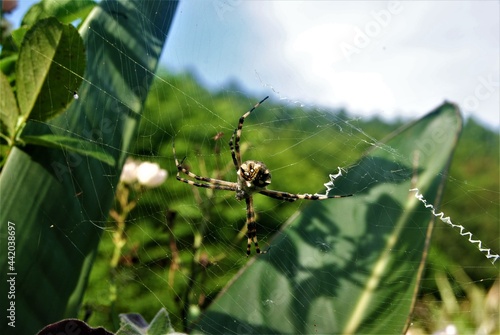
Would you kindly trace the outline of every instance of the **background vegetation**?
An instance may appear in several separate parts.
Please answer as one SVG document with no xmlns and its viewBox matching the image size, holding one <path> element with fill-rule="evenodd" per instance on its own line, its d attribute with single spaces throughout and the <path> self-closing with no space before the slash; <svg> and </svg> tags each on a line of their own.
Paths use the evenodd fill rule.
<svg viewBox="0 0 500 335">
<path fill-rule="evenodd" d="M 80 317 L 93 325 L 103 325 L 114 332 L 119 326 L 118 313 L 139 312 L 149 321 L 162 306 L 169 311 L 176 330 L 187 330 L 189 325 L 245 264 L 244 206 L 235 200 L 232 193 L 196 189 L 175 180 L 176 171 L 172 154 L 172 141 L 175 136 L 178 154 L 193 171 L 205 176 L 235 180 L 227 143 L 239 117 L 262 97 L 251 97 L 234 83 L 219 92 L 207 92 L 191 75 L 162 73 L 150 91 L 138 136 L 129 150 L 127 136 L 121 141 L 115 132 L 110 132 L 108 139 L 97 137 L 107 147 L 117 148 L 116 155 L 157 162 L 169 171 L 170 177 L 162 187 L 146 190 L 138 188 L 130 190 L 130 202 L 137 206 L 128 216 L 124 226 L 116 223 L 110 216 L 107 221 L 80 218 L 81 207 L 74 207 L 78 220 L 61 211 L 61 199 L 76 203 L 93 193 L 96 203 L 88 207 L 98 212 L 105 203 L 97 177 L 113 177 L 117 182 L 121 164 L 111 164 L 117 171 L 95 172 L 86 164 L 79 165 L 81 174 L 90 180 L 80 183 L 88 188 L 77 193 L 71 188 L 69 197 L 54 197 L 46 202 L 60 205 L 53 208 L 68 229 L 50 222 L 59 229 L 63 246 L 58 249 L 44 237 L 42 244 L 31 243 L 27 238 L 21 252 L 31 267 L 28 247 L 41 255 L 42 246 L 57 255 L 48 272 L 39 261 L 40 274 L 28 277 L 34 283 L 28 287 L 39 290 L 38 294 L 24 294 L 23 299 L 39 299 L 44 311 L 50 311 L 40 288 L 41 277 L 48 273 L 53 276 L 45 284 L 57 283 L 58 297 L 63 300 L 62 287 L 74 288 L 68 281 L 71 266 L 76 268 L 74 260 L 63 266 L 60 260 L 71 253 L 82 253 L 77 241 L 90 236 L 84 229 L 90 227 L 96 231 L 95 247 L 103 231 L 97 260 L 94 265 Z M 389 123 L 377 118 L 369 119 L 352 117 L 347 111 L 305 107 L 290 103 L 276 104 L 271 97 L 246 123 L 242 145 L 244 157 L 265 161 L 273 173 L 273 188 L 293 192 L 317 192 L 331 170 L 331 161 L 347 169 L 367 150 L 379 146 L 379 141 L 401 125 L 403 121 Z M 453 324 L 463 333 L 498 328 L 498 280 L 498 268 L 491 266 L 481 253 L 456 232 L 438 221 L 426 274 L 415 311 L 413 333 L 431 333 Z M 454 159 L 441 209 L 456 223 L 463 224 L 495 251 L 499 251 L 499 135 L 468 119 Z M 70 116 L 81 119 L 74 123 L 75 129 L 59 128 L 71 135 L 78 135 L 88 120 L 100 120 L 101 112 L 98 96 L 113 89 L 119 91 L 117 102 L 125 102 L 131 97 L 112 80 L 100 80 L 88 75 L 78 93 L 63 85 L 47 84 L 48 95 L 64 92 L 66 102 L 80 99 L 78 104 L 96 118 L 88 117 L 80 111 L 61 109 Z M 263 249 L 268 248 L 271 237 L 305 204 L 301 202 L 291 204 L 256 196 L 260 243 Z M 32 205 L 27 213 L 24 202 L 14 200 L 19 210 L 34 217 L 33 228 L 50 227 L 42 221 Z M 48 179 L 25 163 L 20 163 L 38 183 L 50 190 Z M 8 72 L 17 57 L 9 58 L 4 47 L 2 72 Z M 124 190 L 123 185 L 107 184 L 109 197 Z M 112 76 L 128 76 L 124 63 L 120 62 Z M 7 158 L 8 146 L 9 138 L 4 138 L 0 152 Z M 108 108 L 112 113 L 109 121 L 121 121 L 116 108 Z M 43 11 L 31 11 L 33 23 L 45 15 Z M 90 2 L 67 2 L 84 6 L 86 14 L 94 4 Z M 112 7 L 108 12 L 117 16 L 118 20 L 131 19 L 129 15 L 118 15 Z M 35 198 L 41 205 L 47 198 L 23 195 L 21 200 Z M 24 229 L 26 237 L 42 236 L 34 230 Z M 10 90 L 14 80 L 10 77 L 1 88 Z M 61 142 L 56 142 L 56 155 L 62 155 Z M 53 159 L 35 150 L 49 164 Z M 150 68 L 142 73 L 149 78 L 154 69 Z M 145 42 L 144 35 L 136 35 L 134 40 Z M 19 101 L 25 101 L 19 91 L 14 90 Z M 114 53 L 119 47 L 109 44 L 108 49 Z M 71 311 L 78 310 L 79 304 L 74 300 Z M 18 74 L 17 82 L 27 79 L 24 74 Z M 138 51 L 137 44 L 130 43 L 131 50 Z M 116 211 L 124 204 L 114 201 Z M 25 155 L 26 162 L 32 161 L 32 155 Z M 100 63 L 91 59 L 90 64 L 96 66 Z M 406 311 L 398 316 L 406 320 Z M 24 180 L 24 187 L 34 185 Z M 100 69 L 89 72 L 101 75 Z M 101 129 L 96 123 L 90 129 Z M 409 262 L 409 268 L 419 265 Z M 106 217 L 107 208 L 100 214 Z M 87 143 L 97 142 L 93 137 Z M 402 253 L 413 251 L 405 248 Z M 141 103 L 134 104 L 139 110 Z M 112 21 L 102 18 L 108 24 Z"/>
<path fill-rule="evenodd" d="M 235 86 L 221 92 L 209 92 L 197 83 L 193 76 L 187 74 L 175 75 L 163 73 L 151 91 L 132 155 L 143 160 L 157 161 L 171 175 L 163 187 L 143 193 L 128 220 L 126 231 L 127 241 L 118 267 L 110 272 L 109 261 L 114 245 L 111 232 L 104 234 L 85 300 L 85 308 L 81 316 L 96 325 L 104 325 L 112 330 L 118 327 L 117 312 L 140 312 L 148 321 L 163 305 L 169 311 L 175 329 L 179 330 L 186 326 L 185 320 L 195 318 L 199 310 L 207 306 L 228 281 L 246 261 L 244 251 L 246 242 L 241 231 L 244 226 L 244 210 L 231 193 L 217 192 L 195 189 L 175 180 L 176 170 L 172 155 L 172 140 L 174 136 L 179 159 L 187 155 L 186 164 L 201 175 L 233 180 L 233 172 L 227 142 L 239 116 L 260 98 L 246 96 Z M 295 192 L 316 192 L 309 185 L 321 185 L 329 171 L 320 163 L 334 157 L 339 166 L 347 166 L 378 141 L 401 125 L 404 121 L 386 122 L 378 118 L 353 118 L 344 110 L 333 111 L 278 105 L 269 100 L 247 122 L 242 142 L 247 157 L 264 160 L 268 166 L 281 167 L 273 176 L 273 188 Z M 471 290 L 480 294 L 475 303 L 484 303 L 485 295 L 498 276 L 498 272 L 475 247 L 457 233 L 438 221 L 415 315 L 415 327 L 429 333 L 452 322 L 467 330 L 476 329 L 479 322 L 471 309 L 474 299 Z M 498 171 L 499 163 L 499 135 L 469 118 L 466 123 L 453 161 L 441 209 L 456 223 L 462 224 L 498 252 L 499 241 Z M 263 197 L 256 197 L 260 225 L 258 234 L 262 244 L 300 207 L 300 203 L 282 203 Z M 116 283 L 120 293 L 116 300 L 110 302 L 109 283 Z M 310 136 L 319 130 L 328 132 L 328 146 L 321 142 L 321 137 Z M 326 122 L 332 125 L 326 129 L 318 128 Z M 114 230 L 111 221 L 106 229 Z M 177 94 L 169 94 L 174 86 Z M 308 184 L 302 182 L 306 173 Z M 286 155 L 272 154 L 285 151 Z"/>
</svg>

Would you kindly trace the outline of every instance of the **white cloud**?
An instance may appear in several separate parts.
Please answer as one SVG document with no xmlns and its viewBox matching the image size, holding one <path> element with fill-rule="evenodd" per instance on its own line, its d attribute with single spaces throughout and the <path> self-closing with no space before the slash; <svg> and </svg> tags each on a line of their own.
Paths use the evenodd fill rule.
<svg viewBox="0 0 500 335">
<path fill-rule="evenodd" d="M 404 112 L 410 117 L 416 117 L 429 111 L 446 99 L 457 102 L 463 109 L 466 116 L 473 115 L 488 124 L 498 127 L 500 121 L 498 77 L 499 69 L 499 44 L 498 3 L 482 3 L 462 2 L 457 3 L 401 2 L 394 12 L 389 10 L 390 2 L 323 2 L 311 4 L 285 1 L 273 3 L 272 9 L 275 13 L 264 16 L 256 29 L 267 32 L 268 43 L 275 46 L 264 51 L 266 61 L 272 64 L 267 66 L 272 72 L 266 74 L 267 82 L 285 96 L 304 101 L 333 106 L 344 106 L 358 113 L 368 115 L 376 111 L 390 117 Z M 281 27 L 279 43 L 266 25 L 265 19 L 274 18 L 273 25 Z M 355 50 L 347 56 L 342 46 L 350 46 Z M 291 73 L 284 78 L 279 74 L 287 68 Z"/>
</svg>

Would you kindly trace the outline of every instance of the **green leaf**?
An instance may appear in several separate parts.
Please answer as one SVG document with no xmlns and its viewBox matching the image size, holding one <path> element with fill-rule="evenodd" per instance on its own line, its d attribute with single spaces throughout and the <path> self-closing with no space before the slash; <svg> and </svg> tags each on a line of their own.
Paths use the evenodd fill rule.
<svg viewBox="0 0 500 335">
<path fill-rule="evenodd" d="M 10 55 L 0 59 L 0 69 L 3 73 L 8 75 L 9 81 L 9 82 L 14 81 L 14 74 L 15 70 L 14 69 L 18 56 L 17 54 L 12 54 Z"/>
<path fill-rule="evenodd" d="M 409 189 L 417 187 L 430 203 L 439 204 L 448 167 L 461 130 L 462 121 L 456 105 L 446 103 L 418 121 L 403 128 L 375 147 L 350 168 L 346 174 L 335 181 L 335 194 L 354 194 L 354 197 L 313 202 L 289 221 L 272 242 L 269 252 L 255 258 L 220 294 L 196 324 L 194 333 L 242 333 L 265 334 L 273 333 L 320 334 L 402 334 L 408 326 L 429 244 L 434 218 L 430 212 L 424 209 Z"/>
<path fill-rule="evenodd" d="M 112 202 L 123 164 L 129 152 L 141 115 L 143 104 L 177 5 L 175 1 L 101 1 L 82 24 L 80 32 L 89 53 L 85 80 L 78 91 L 80 98 L 70 105 L 67 112 L 46 122 L 27 122 L 22 136 L 58 135 L 74 137 L 101 146 L 117 161 L 112 167 L 94 158 L 58 149 L 30 145 L 20 148 L 13 148 L 0 175 L 0 226 L 1 246 L 5 247 L 8 222 L 14 222 L 16 229 L 16 257 L 15 261 L 16 281 L 16 328 L 9 327 L 4 321 L 0 325 L 0 334 L 33 334 L 46 325 L 65 318 L 77 316 L 100 239 Z M 7 284 L 0 286 L 0 310 L 6 311 L 11 301 L 7 299 Z M 6 283 L 9 264 L 6 257 L 0 257 L 0 282 Z M 70 82 L 52 80 L 48 87 L 57 90 Z M 52 51 L 40 53 L 50 59 Z M 58 66 L 53 60 L 48 66 Z M 30 109 L 25 103 L 24 112 Z M 54 38 L 54 44 L 61 39 Z M 32 99 L 24 93 L 25 98 Z"/>
<path fill-rule="evenodd" d="M 28 30 L 27 26 L 23 26 L 11 32 L 13 42 L 14 42 L 17 48 L 20 48 L 25 35 L 28 31 Z"/>
<path fill-rule="evenodd" d="M 155 316 L 150 325 L 149 324 L 148 334 L 151 335 L 158 335 L 169 334 L 174 333 L 174 329 L 171 325 L 170 319 L 167 311 L 163 308 L 155 315 Z"/>
<path fill-rule="evenodd" d="M 149 325 L 141 315 L 135 313 L 125 314 L 120 314 L 121 326 L 116 335 L 162 335 L 176 333 L 171 325 L 170 319 L 167 311 L 163 307 L 156 315 Z"/>
<path fill-rule="evenodd" d="M 80 87 L 85 67 L 85 54 L 83 42 L 77 30 L 71 25 L 63 25 L 54 18 L 49 18 L 37 22 L 26 34 L 23 40 L 18 60 L 16 66 L 17 92 L 20 111 L 24 119 L 29 119 L 45 121 L 65 111 L 69 103 L 73 101 L 73 91 Z"/>
<path fill-rule="evenodd" d="M 53 17 L 57 18 L 60 22 L 68 24 L 78 19 L 86 17 L 90 11 L 95 6 L 95 2 L 90 0 L 80 0 L 76 1 L 72 0 L 42 0 L 31 7 L 25 15 L 22 21 L 22 25 L 32 25 L 43 18 Z"/>
<path fill-rule="evenodd" d="M 129 313 L 127 314 L 120 314 L 120 318 L 121 326 L 119 330 L 117 331 L 116 335 L 143 335 L 147 334 L 148 324 L 146 320 L 139 314 L 135 313 Z"/>
<path fill-rule="evenodd" d="M 115 158 L 110 154 L 100 145 L 88 141 L 66 136 L 47 134 L 44 135 L 22 137 L 21 139 L 24 143 L 45 146 L 51 148 L 65 149 L 72 152 L 96 159 L 113 167 L 116 163 Z"/>
<path fill-rule="evenodd" d="M 0 101 L 0 130 L 7 138 L 12 139 L 14 138 L 16 124 L 19 116 L 19 113 L 15 97 L 7 77 L 0 70 L 0 95 L 2 98 Z"/>
</svg>

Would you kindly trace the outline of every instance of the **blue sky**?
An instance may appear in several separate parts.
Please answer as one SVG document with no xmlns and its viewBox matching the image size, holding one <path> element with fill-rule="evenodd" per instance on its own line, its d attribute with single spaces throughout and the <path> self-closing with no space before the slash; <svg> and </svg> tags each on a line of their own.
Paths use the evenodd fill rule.
<svg viewBox="0 0 500 335">
<path fill-rule="evenodd" d="M 162 58 L 162 65 L 173 71 L 192 70 L 208 88 L 225 89 L 231 81 L 236 81 L 251 95 L 271 95 L 272 99 L 312 106 L 337 108 L 342 107 L 359 116 L 381 115 L 387 119 L 396 117 L 415 118 L 425 114 L 446 100 L 458 103 L 466 117 L 472 115 L 483 123 L 496 129 L 500 127 L 499 73 L 500 69 L 500 2 L 495 1 L 288 1 L 191 0 L 180 3 Z M 28 0 L 22 2 L 10 19 L 16 22 L 34 1 Z"/>
</svg>

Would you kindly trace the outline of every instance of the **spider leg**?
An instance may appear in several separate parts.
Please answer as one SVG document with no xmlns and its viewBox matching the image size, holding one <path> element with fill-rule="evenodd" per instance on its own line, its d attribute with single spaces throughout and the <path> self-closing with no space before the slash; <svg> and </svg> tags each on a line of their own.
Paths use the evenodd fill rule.
<svg viewBox="0 0 500 335">
<path fill-rule="evenodd" d="M 232 191 L 236 191 L 236 184 L 234 187 L 220 184 L 220 182 L 225 182 L 215 179 L 211 179 L 211 182 L 202 183 L 193 181 L 182 177 L 177 174 L 176 179 L 180 181 L 188 184 L 193 186 L 212 189 L 223 190 Z"/>
<path fill-rule="evenodd" d="M 255 214 L 253 204 L 253 197 L 251 196 L 245 197 L 247 208 L 247 257 L 250 255 L 251 245 L 253 241 L 257 254 L 266 253 L 266 251 L 262 252 L 259 247 L 257 237 L 256 231 L 257 231 L 256 227 L 257 225 L 255 219 Z"/>
<path fill-rule="evenodd" d="M 233 147 L 234 140 L 236 133 L 236 129 L 233 133 L 229 142 L 230 149 L 234 167 L 235 167 L 235 170 L 238 171 L 240 166 L 241 166 L 241 157 L 238 153 L 239 160 L 236 155 L 234 145 Z M 239 154 L 239 142 L 237 148 Z"/>
<path fill-rule="evenodd" d="M 241 164 L 241 158 L 239 142 L 241 137 L 242 129 L 245 118 L 249 116 L 253 110 L 254 110 L 262 103 L 270 97 L 266 95 L 266 97 L 256 104 L 248 111 L 240 117 L 238 125 L 233 134 L 230 140 L 229 144 L 231 152 L 233 163 L 235 168 L 237 172 Z"/>
<path fill-rule="evenodd" d="M 274 198 L 279 200 L 283 200 L 292 202 L 298 199 L 313 200 L 323 200 L 335 198 L 339 198 L 348 197 L 352 196 L 352 194 L 344 195 L 335 195 L 313 194 L 294 194 L 286 192 L 272 190 L 264 189 L 257 192 L 269 197 Z"/>
<path fill-rule="evenodd" d="M 191 172 L 182 165 L 185 159 L 185 157 L 179 164 L 176 154 L 174 143 L 173 144 L 173 154 L 175 162 L 177 168 L 177 172 L 176 179 L 182 182 L 198 187 L 223 190 L 233 191 L 237 191 L 237 184 L 235 183 L 208 177 L 199 176 Z M 188 176 L 202 182 L 198 182 L 187 179 L 180 176 L 181 172 Z"/>
</svg>

